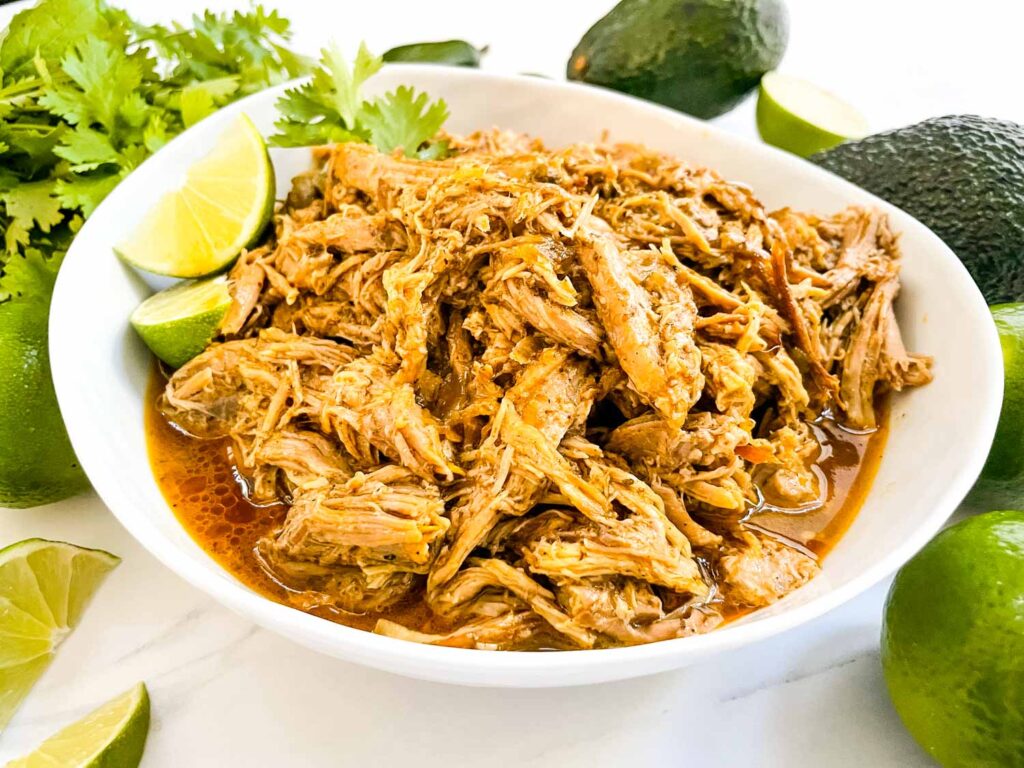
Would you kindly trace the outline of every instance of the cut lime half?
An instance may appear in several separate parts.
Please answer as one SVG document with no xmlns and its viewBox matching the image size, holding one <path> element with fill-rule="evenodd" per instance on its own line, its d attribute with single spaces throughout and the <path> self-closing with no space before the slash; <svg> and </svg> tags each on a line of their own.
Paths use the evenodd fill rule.
<svg viewBox="0 0 1024 768">
<path fill-rule="evenodd" d="M 857 110 L 832 94 L 807 81 L 771 71 L 762 78 L 758 95 L 756 114 L 758 131 L 765 142 L 804 157 L 840 144 L 848 140 L 863 137 L 867 132 L 867 123 Z"/>
<path fill-rule="evenodd" d="M 79 547 L 71 544 L 30 538 L 0 550 L 0 732 L 51 661 L 59 645 L 77 624 L 92 595 L 109 572 L 120 562 L 119 558 L 107 552 Z"/>
<path fill-rule="evenodd" d="M 205 280 L 183 283 L 155 294 L 142 303 L 131 315 L 130 322 L 151 351 L 160 359 L 172 367 L 179 367 L 203 351 L 216 334 L 220 324 L 232 301 L 224 275 Z"/>
<path fill-rule="evenodd" d="M 166 194 L 146 216 L 130 238 L 116 247 L 115 251 L 125 261 L 148 272 L 175 277 L 191 278 L 213 274 L 230 265 L 244 248 L 252 244 L 258 238 L 268 221 L 273 210 L 275 186 L 274 171 L 262 136 L 248 117 L 241 115 L 221 136 L 209 154 L 187 170 L 183 187 Z"/>
<path fill-rule="evenodd" d="M 31 754 L 8 763 L 6 768 L 135 768 L 141 760 L 148 733 L 150 717 L 150 702 L 146 687 L 141 682 L 128 691 L 98 708 L 80 720 L 68 726 L 44 742 Z"/>
</svg>

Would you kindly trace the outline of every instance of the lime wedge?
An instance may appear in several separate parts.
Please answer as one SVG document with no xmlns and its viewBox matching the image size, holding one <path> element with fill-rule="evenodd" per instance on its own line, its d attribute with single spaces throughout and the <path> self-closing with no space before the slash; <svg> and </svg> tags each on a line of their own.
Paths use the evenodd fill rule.
<svg viewBox="0 0 1024 768">
<path fill-rule="evenodd" d="M 170 366 L 178 368 L 204 350 L 216 334 L 220 324 L 232 301 L 224 275 L 205 280 L 183 283 L 155 294 L 139 305 L 130 317 L 131 324 L 153 353 Z"/>
<path fill-rule="evenodd" d="M 144 750 L 150 721 L 150 702 L 145 684 L 139 684 L 59 732 L 45 741 L 31 754 L 8 763 L 6 768 L 133 768 L 139 764 Z"/>
<path fill-rule="evenodd" d="M 242 114 L 223 134 L 208 155 L 187 170 L 183 187 L 166 194 L 148 214 L 130 238 L 114 249 L 120 258 L 136 267 L 153 273 L 175 277 L 200 277 L 220 271 L 233 262 L 242 250 L 257 239 L 266 225 L 273 210 L 275 186 L 274 173 L 263 138 L 249 118 Z"/>
<path fill-rule="evenodd" d="M 104 551 L 83 548 L 67 543 L 30 539 L 0 549 L 0 732 L 4 728 L 21 702 L 52 659 L 58 646 L 77 624 L 93 594 L 105 577 L 121 560 L 117 557 Z"/>
<path fill-rule="evenodd" d="M 807 81 L 770 71 L 762 78 L 758 95 L 756 116 L 759 133 L 765 142 L 804 157 L 832 147 L 851 139 L 860 138 L 866 135 L 868 126 L 864 118 L 852 107 L 835 96 Z"/>
</svg>

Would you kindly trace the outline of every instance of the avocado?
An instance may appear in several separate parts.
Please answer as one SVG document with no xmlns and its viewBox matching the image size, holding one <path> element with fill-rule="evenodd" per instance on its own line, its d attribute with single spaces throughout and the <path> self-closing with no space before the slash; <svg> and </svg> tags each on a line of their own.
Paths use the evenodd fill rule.
<svg viewBox="0 0 1024 768">
<path fill-rule="evenodd" d="M 782 0 L 623 0 L 587 31 L 573 52 L 567 67 L 567 77 L 654 101 L 701 118 L 710 118 L 727 112 L 756 87 L 763 74 L 779 65 L 788 40 L 788 16 Z"/>
<path fill-rule="evenodd" d="M 955 252 L 973 276 L 989 304 L 1024 301 L 1024 126 L 1012 122 L 969 115 L 944 116 L 850 142 L 811 156 L 811 160 L 896 205 L 932 229 Z"/>
</svg>

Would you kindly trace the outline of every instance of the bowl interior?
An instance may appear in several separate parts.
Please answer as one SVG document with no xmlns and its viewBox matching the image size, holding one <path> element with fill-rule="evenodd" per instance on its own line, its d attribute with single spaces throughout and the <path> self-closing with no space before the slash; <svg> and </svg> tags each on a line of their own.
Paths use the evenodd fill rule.
<svg viewBox="0 0 1024 768">
<path fill-rule="evenodd" d="M 144 163 L 109 196 L 80 231 L 60 271 L 51 311 L 50 347 L 57 394 L 75 450 L 100 496 L 139 541 L 176 572 L 238 612 L 312 647 L 346 659 L 413 676 L 457 683 L 504 685 L 564 685 L 631 677 L 689 663 L 707 654 L 773 634 L 822 613 L 867 588 L 900 565 L 934 533 L 965 495 L 984 461 L 998 418 L 1002 381 L 999 343 L 983 300 L 961 263 L 937 237 L 909 216 L 811 164 L 778 151 L 731 136 L 672 111 L 598 89 L 531 78 L 497 76 L 475 71 L 406 65 L 387 67 L 371 81 L 372 91 L 409 83 L 447 101 L 452 115 L 447 129 L 459 133 L 496 126 L 535 134 L 551 146 L 598 139 L 606 131 L 613 140 L 641 142 L 747 183 L 767 205 L 825 213 L 853 204 L 882 206 L 902 238 L 904 287 L 897 305 L 908 348 L 935 356 L 935 382 L 893 399 L 890 437 L 876 481 L 856 521 L 825 562 L 821 576 L 773 606 L 707 635 L 630 648 L 550 654 L 491 653 L 421 646 L 346 628 L 276 604 L 248 590 L 209 558 L 184 531 L 164 501 L 149 469 L 143 426 L 143 400 L 151 357 L 127 324 L 129 314 L 155 284 L 118 262 L 111 247 L 127 235 L 159 196 L 179 182 L 188 163 L 202 156 L 237 112 L 246 112 L 264 133 L 271 134 L 280 88 L 257 94 L 202 121 Z M 272 150 L 281 195 L 310 160 L 306 150 Z"/>
</svg>

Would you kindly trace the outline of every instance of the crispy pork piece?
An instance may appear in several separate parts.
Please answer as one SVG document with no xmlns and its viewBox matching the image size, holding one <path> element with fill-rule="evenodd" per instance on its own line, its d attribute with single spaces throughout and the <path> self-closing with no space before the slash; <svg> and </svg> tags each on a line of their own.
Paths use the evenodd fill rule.
<svg viewBox="0 0 1024 768">
<path fill-rule="evenodd" d="M 687 509 L 682 495 L 675 489 L 662 482 L 658 477 L 654 476 L 651 483 L 652 488 L 663 501 L 666 516 L 680 531 L 686 537 L 693 547 L 701 549 L 715 548 L 722 543 L 722 537 L 708 529 L 694 520 Z"/>
<path fill-rule="evenodd" d="M 331 403 L 324 408 L 323 415 L 332 422 L 347 425 L 383 453 L 427 480 L 438 478 L 450 481 L 459 470 L 452 461 L 450 447 L 442 440 L 438 420 L 417 402 L 415 391 L 410 384 L 395 381 L 386 367 L 369 358 L 360 358 L 335 372 L 328 395 Z"/>
<path fill-rule="evenodd" d="M 621 454 L 636 465 L 650 467 L 660 471 L 670 471 L 697 466 L 708 467 L 733 458 L 738 448 L 750 444 L 763 444 L 751 436 L 749 425 L 746 420 L 731 415 L 702 412 L 691 414 L 682 429 L 673 427 L 664 419 L 651 413 L 627 421 L 614 429 L 608 436 L 605 446 L 608 450 Z"/>
<path fill-rule="evenodd" d="M 604 496 L 624 511 L 625 515 L 617 519 L 564 520 L 563 524 L 540 529 L 537 538 L 523 545 L 523 557 L 533 572 L 564 579 L 578 579 L 611 575 L 633 576 L 697 598 L 707 596 L 709 589 L 693 557 L 691 545 L 685 534 L 667 517 L 663 500 L 651 487 L 593 446 L 588 449 L 583 440 L 577 440 L 571 450 L 586 472 L 590 483 L 599 488 Z"/>
<path fill-rule="evenodd" d="M 368 145 L 353 143 L 342 143 L 333 148 L 328 168 L 328 199 L 339 195 L 332 190 L 334 186 L 354 189 L 370 197 L 380 207 L 385 190 L 413 190 L 418 193 L 424 193 L 431 183 L 454 169 L 451 163 L 413 160 L 381 153 Z"/>
<path fill-rule="evenodd" d="M 422 573 L 428 569 L 437 544 L 449 525 L 437 487 L 418 478 L 410 471 L 396 465 L 385 465 L 371 473 L 355 475 L 344 483 L 297 494 L 283 526 L 269 545 L 279 557 L 328 566 L 338 565 Z"/>
<path fill-rule="evenodd" d="M 795 422 L 791 425 L 785 425 L 772 432 L 768 442 L 772 455 L 757 467 L 755 475 L 766 501 L 772 505 L 784 508 L 795 509 L 813 502 L 820 502 L 824 490 L 819 475 L 813 470 L 821 448 L 809 425 L 804 422 Z"/>
<path fill-rule="evenodd" d="M 722 616 L 715 609 L 690 602 L 671 612 L 665 614 L 660 600 L 648 583 L 630 578 L 607 577 L 562 583 L 556 590 L 558 602 L 576 623 L 606 637 L 609 644 L 634 645 L 686 636 L 709 631 L 722 622 Z"/>
<path fill-rule="evenodd" d="M 700 370 L 700 355 L 693 338 L 696 309 L 688 287 L 682 286 L 672 277 L 656 272 L 648 280 L 653 288 L 647 291 L 639 282 L 639 276 L 632 272 L 622 250 L 610 235 L 598 234 L 580 247 L 579 258 L 587 273 L 593 293 L 596 311 L 621 366 L 634 390 L 673 426 L 680 426 L 701 392 L 704 382 Z"/>
<path fill-rule="evenodd" d="M 931 357 L 908 354 L 896 318 L 893 304 L 899 289 L 898 277 L 895 268 L 892 273 L 875 284 L 864 306 L 841 363 L 840 394 L 845 414 L 852 427 L 871 429 L 877 425 L 873 397 L 879 389 L 901 390 L 906 386 L 920 386 L 931 381 Z"/>
<path fill-rule="evenodd" d="M 266 280 L 266 273 L 262 263 L 273 258 L 273 250 L 266 245 L 252 250 L 244 251 L 230 271 L 228 285 L 232 301 L 228 311 L 221 323 L 221 333 L 228 337 L 237 334 L 253 319 L 254 315 L 267 315 L 267 309 L 260 302 Z"/>
<path fill-rule="evenodd" d="M 630 576 L 688 594 L 704 595 L 708 592 L 696 565 L 690 556 L 667 542 L 664 529 L 649 519 L 633 517 L 612 526 L 602 526 L 588 522 L 561 530 L 555 536 L 542 538 L 530 544 L 524 552 L 525 561 L 532 572 L 555 578 L 576 580 L 615 575 Z"/>
<path fill-rule="evenodd" d="M 594 382 L 585 362 L 572 358 L 566 350 L 550 347 L 521 372 L 515 385 L 510 388 L 490 426 L 490 434 L 473 455 L 467 478 L 450 513 L 453 524 L 449 539 L 429 576 L 428 588 L 432 590 L 449 580 L 502 516 L 521 516 L 531 509 L 549 481 L 555 483 L 580 505 L 596 516 L 608 514 L 607 504 L 557 451 L 557 445 L 570 427 L 587 419 L 594 392 Z"/>
<path fill-rule="evenodd" d="M 422 589 L 423 576 L 408 571 L 378 570 L 368 572 L 356 566 L 331 566 L 295 559 L 284 554 L 273 546 L 272 538 L 263 538 L 258 543 L 258 551 L 263 565 L 274 578 L 288 589 L 287 599 L 293 605 L 307 611 L 324 607 L 336 609 L 356 614 L 365 614 L 383 611 L 410 600 Z"/>
<path fill-rule="evenodd" d="M 543 636 L 547 624 L 535 613 L 529 609 L 510 611 L 489 617 L 485 617 L 462 625 L 450 632 L 438 634 L 420 632 L 383 618 L 377 622 L 374 633 L 400 639 L 434 645 L 485 650 L 512 650 L 542 645 L 536 639 Z"/>
<path fill-rule="evenodd" d="M 343 482 L 353 476 L 353 470 L 348 460 L 330 439 L 314 431 L 283 429 L 256 443 L 250 452 L 239 452 L 243 458 L 239 465 L 244 474 L 252 479 L 251 484 L 250 499 L 259 502 L 271 502 L 277 500 L 283 485 L 287 490 L 287 494 L 292 497 L 298 492 L 312 490 Z"/>
<path fill-rule="evenodd" d="M 330 340 L 296 335 L 265 328 L 258 336 L 213 345 L 174 373 L 165 388 L 160 407 L 170 420 L 201 439 L 243 434 L 248 436 L 265 435 L 290 423 L 291 417 L 305 405 L 316 408 L 315 392 L 319 391 L 335 370 L 352 361 L 357 353 L 350 347 Z M 311 395 L 309 404 L 304 394 Z"/>
<path fill-rule="evenodd" d="M 716 408 L 722 413 L 735 415 L 741 418 L 748 418 L 752 412 L 756 399 L 753 388 L 757 378 L 757 370 L 749 358 L 735 347 L 719 343 L 700 344 L 701 364 L 706 384 L 706 391 L 714 398 Z"/>
<path fill-rule="evenodd" d="M 592 358 L 602 357 L 601 346 L 605 336 L 600 327 L 583 312 L 563 306 L 540 294 L 519 279 L 509 280 L 503 299 L 507 306 L 520 314 L 529 325 L 552 341 Z"/>
<path fill-rule="evenodd" d="M 491 558 L 467 561 L 469 568 L 478 568 L 485 572 L 492 580 L 494 584 L 506 590 L 525 603 L 538 615 L 550 624 L 554 630 L 570 639 L 574 644 L 584 648 L 592 647 L 596 639 L 593 633 L 577 623 L 564 613 L 555 601 L 553 593 L 530 577 L 524 570 L 513 566 L 500 559 Z"/>
<path fill-rule="evenodd" d="M 591 358 L 600 359 L 603 355 L 604 334 L 591 310 L 582 310 L 579 305 L 582 294 L 565 271 L 572 261 L 569 250 L 547 238 L 537 243 L 524 243 L 512 247 L 491 258 L 492 277 L 488 289 L 506 309 L 516 314 L 532 328 L 553 342 Z"/>
<path fill-rule="evenodd" d="M 867 277 L 875 281 L 886 273 L 892 260 L 890 255 L 896 250 L 896 239 L 889 230 L 887 221 L 877 211 L 852 209 L 840 217 L 832 226 L 841 227 L 841 239 L 836 250 L 838 257 L 830 268 L 820 276 L 827 286 L 827 291 L 821 302 L 825 308 L 837 304 L 844 298 L 857 290 L 862 278 Z"/>
<path fill-rule="evenodd" d="M 818 573 L 820 568 L 812 557 L 771 537 L 747 532 L 742 543 L 724 548 L 726 553 L 716 562 L 722 580 L 720 586 L 724 597 L 729 604 L 744 607 L 762 607 L 770 604 L 806 583 Z"/>
</svg>

